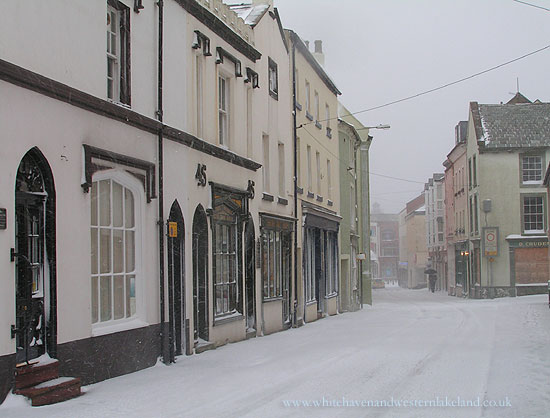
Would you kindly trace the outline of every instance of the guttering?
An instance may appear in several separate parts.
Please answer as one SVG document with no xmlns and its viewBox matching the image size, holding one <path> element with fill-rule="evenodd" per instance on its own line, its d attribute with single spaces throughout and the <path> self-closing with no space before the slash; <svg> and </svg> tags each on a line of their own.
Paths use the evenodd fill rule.
<svg viewBox="0 0 550 418">
<path fill-rule="evenodd" d="M 158 131 L 158 174 L 159 188 L 158 208 L 159 248 L 159 275 L 160 307 L 160 351 L 164 364 L 171 360 L 166 358 L 165 351 L 165 264 L 164 256 L 165 258 L 164 221 L 164 198 L 163 171 L 164 167 L 163 154 L 163 138 L 164 134 L 163 129 L 163 36 L 163 16 L 164 0 L 158 0 L 158 54 L 157 107 L 157 119 L 160 123 L 160 128 Z"/>
</svg>

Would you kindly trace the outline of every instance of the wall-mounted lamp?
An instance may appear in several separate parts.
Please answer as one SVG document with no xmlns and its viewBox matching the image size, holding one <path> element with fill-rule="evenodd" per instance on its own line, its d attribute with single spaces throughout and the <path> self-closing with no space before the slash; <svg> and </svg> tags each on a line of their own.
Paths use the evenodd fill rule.
<svg viewBox="0 0 550 418">
<path fill-rule="evenodd" d="M 134 0 L 134 11 L 135 13 L 139 13 L 141 9 L 144 9 L 144 7 L 142 3 L 142 0 Z"/>
</svg>

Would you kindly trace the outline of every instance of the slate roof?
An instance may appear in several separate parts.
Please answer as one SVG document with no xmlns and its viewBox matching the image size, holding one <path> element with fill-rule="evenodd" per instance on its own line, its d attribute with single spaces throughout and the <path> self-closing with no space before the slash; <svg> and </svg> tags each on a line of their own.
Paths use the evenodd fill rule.
<svg viewBox="0 0 550 418">
<path fill-rule="evenodd" d="M 470 105 L 477 139 L 484 142 L 484 148 L 488 150 L 539 147 L 550 147 L 550 103 L 545 103 L 491 104 L 479 104 L 473 101 Z"/>
</svg>

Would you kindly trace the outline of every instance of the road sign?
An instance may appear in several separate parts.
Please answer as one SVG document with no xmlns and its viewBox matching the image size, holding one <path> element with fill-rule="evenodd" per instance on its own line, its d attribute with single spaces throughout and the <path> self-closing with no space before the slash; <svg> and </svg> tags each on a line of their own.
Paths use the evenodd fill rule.
<svg viewBox="0 0 550 418">
<path fill-rule="evenodd" d="M 491 257 L 498 256 L 498 236 L 499 234 L 498 227 L 484 227 L 483 230 L 483 236 L 484 256 Z"/>
</svg>

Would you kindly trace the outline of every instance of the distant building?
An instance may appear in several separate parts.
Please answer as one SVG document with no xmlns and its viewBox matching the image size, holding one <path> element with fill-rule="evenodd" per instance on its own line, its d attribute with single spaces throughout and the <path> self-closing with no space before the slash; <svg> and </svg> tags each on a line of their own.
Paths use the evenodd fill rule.
<svg viewBox="0 0 550 418">
<path fill-rule="evenodd" d="M 428 254 L 426 242 L 425 203 L 424 192 L 414 199 L 408 202 L 405 208 L 400 212 L 399 217 L 401 221 L 399 229 L 399 240 L 404 242 L 405 255 L 401 254 L 399 260 L 401 267 L 406 269 L 406 273 L 403 271 L 400 276 L 400 286 L 410 288 L 419 288 L 426 287 L 426 276 L 424 273 L 427 263 Z"/>
<path fill-rule="evenodd" d="M 447 258 L 444 213 L 445 215 L 444 202 L 445 187 L 444 180 L 444 174 L 440 173 L 436 173 L 428 181 L 425 185 L 424 191 L 425 205 L 426 239 L 428 254 L 428 265 L 437 271 L 437 275 L 436 290 L 447 290 Z"/>
<path fill-rule="evenodd" d="M 374 258 L 378 260 L 378 265 L 373 265 L 372 276 L 374 279 L 378 278 L 382 279 L 386 282 L 396 282 L 398 277 L 399 249 L 399 230 L 398 215 L 394 214 L 385 214 L 373 213 L 371 216 L 371 250 L 374 254 Z"/>
<path fill-rule="evenodd" d="M 467 251 L 467 201 L 467 183 L 465 175 L 467 162 L 466 151 L 467 121 L 460 121 L 455 128 L 455 146 L 448 155 L 444 163 L 445 169 L 445 226 L 448 272 L 447 278 L 449 295 L 463 296 L 467 267 L 465 255 Z"/>
</svg>

